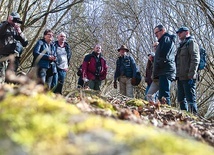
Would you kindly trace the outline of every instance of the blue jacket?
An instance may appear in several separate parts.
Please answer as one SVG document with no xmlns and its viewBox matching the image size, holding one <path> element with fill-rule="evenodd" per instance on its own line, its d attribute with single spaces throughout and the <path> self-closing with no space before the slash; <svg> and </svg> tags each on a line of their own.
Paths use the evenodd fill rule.
<svg viewBox="0 0 214 155">
<path fill-rule="evenodd" d="M 132 56 L 128 56 L 126 55 L 122 57 L 119 57 L 116 62 L 116 68 L 114 76 L 114 80 L 116 81 L 119 77 L 120 76 L 125 76 L 131 78 L 136 77 L 137 68 L 136 65 L 134 58 Z"/>
<path fill-rule="evenodd" d="M 153 78 L 156 79 L 161 75 L 165 75 L 169 77 L 167 78 L 175 79 L 176 68 L 175 65 L 175 50 L 176 52 L 175 43 L 175 37 L 174 35 L 170 35 L 167 33 L 166 33 L 158 40 L 159 44 L 157 47 L 154 59 L 153 74 Z"/>
<path fill-rule="evenodd" d="M 36 65 L 40 67 L 41 68 L 50 68 L 50 63 L 53 62 L 49 60 L 49 56 L 52 55 L 56 57 L 56 51 L 54 46 L 51 42 L 50 47 L 51 51 L 48 51 L 47 48 L 48 44 L 47 43 L 44 39 L 40 39 L 40 41 L 39 39 L 34 47 L 33 52 L 34 60 L 33 58 L 33 63 L 37 63 L 32 65 Z M 41 57 L 38 62 L 35 62 L 38 56 L 42 56 Z"/>
</svg>

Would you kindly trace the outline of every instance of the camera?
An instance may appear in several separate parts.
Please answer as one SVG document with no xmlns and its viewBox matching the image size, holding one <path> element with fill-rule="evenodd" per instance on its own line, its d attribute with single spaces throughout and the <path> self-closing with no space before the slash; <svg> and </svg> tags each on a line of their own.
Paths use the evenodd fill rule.
<svg viewBox="0 0 214 155">
<path fill-rule="evenodd" d="M 22 24 L 23 23 L 20 18 L 13 18 L 13 20 L 11 20 L 15 23 L 19 23 Z"/>
</svg>

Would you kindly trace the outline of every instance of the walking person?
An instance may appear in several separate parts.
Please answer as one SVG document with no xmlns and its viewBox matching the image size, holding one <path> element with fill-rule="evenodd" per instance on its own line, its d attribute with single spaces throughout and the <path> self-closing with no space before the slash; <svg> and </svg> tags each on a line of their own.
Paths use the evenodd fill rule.
<svg viewBox="0 0 214 155">
<path fill-rule="evenodd" d="M 95 90 L 99 90 L 100 92 L 100 88 L 102 80 L 106 79 L 107 71 L 107 66 L 106 61 L 103 57 L 101 53 L 102 53 L 102 50 L 101 45 L 97 44 L 96 44 L 92 53 L 85 56 L 82 66 L 82 71 L 83 81 L 88 83 L 89 88 Z"/>
<path fill-rule="evenodd" d="M 3 58 L 9 56 L 10 54 L 14 54 L 15 55 L 14 70 L 16 72 L 19 66 L 20 58 L 23 51 L 23 47 L 25 47 L 28 45 L 28 41 L 25 36 L 20 27 L 20 23 L 21 25 L 23 23 L 21 19 L 19 14 L 16 12 L 12 12 L 8 17 L 7 21 L 4 21 L 0 23 L 0 58 Z M 7 61 L 0 62 L 0 83 L 5 81 L 5 72 L 7 68 L 8 63 L 8 59 Z"/>
<path fill-rule="evenodd" d="M 57 41 L 55 41 L 54 46 L 55 46 L 56 54 L 57 59 L 56 60 L 57 74 L 55 74 L 53 75 L 52 88 L 54 89 L 54 93 L 57 93 L 62 94 L 62 90 L 66 76 L 68 69 L 72 53 L 71 54 L 71 49 L 67 42 L 66 41 L 66 35 L 64 32 L 60 32 L 57 37 Z"/>
<path fill-rule="evenodd" d="M 170 89 L 171 83 L 175 78 L 175 49 L 175 36 L 168 33 L 166 31 L 165 27 L 162 26 L 164 25 L 157 25 L 154 29 L 154 33 L 159 43 L 157 47 L 154 59 L 154 63 L 153 76 L 154 78 L 158 79 L 159 91 L 159 93 L 158 98 L 161 103 L 163 103 L 162 99 L 164 98 L 165 99 L 167 104 L 170 105 L 171 105 L 170 98 Z"/>
<path fill-rule="evenodd" d="M 196 94 L 196 83 L 198 66 L 200 61 L 200 56 L 199 47 L 195 40 L 193 36 L 190 35 L 190 30 L 186 27 L 183 27 L 179 28 L 177 32 L 176 32 L 180 40 L 180 45 L 177 50 L 176 59 L 176 69 L 177 89 L 178 89 L 177 94 L 177 99 L 180 106 L 180 109 L 183 110 L 189 111 L 195 114 L 197 114 L 198 109 L 197 111 Z M 188 107 L 189 104 L 189 109 Z"/>
<path fill-rule="evenodd" d="M 43 38 L 38 40 L 33 49 L 33 65 L 38 67 L 38 73 L 37 71 L 38 76 L 43 84 L 47 84 L 48 87 L 50 90 L 53 77 L 53 75 L 57 73 L 56 66 L 56 51 L 53 42 L 52 42 L 54 38 L 53 39 L 53 34 L 52 30 L 48 29 L 47 29 L 44 31 Z"/>
<path fill-rule="evenodd" d="M 116 68 L 114 76 L 114 88 L 117 89 L 117 81 L 119 81 L 119 85 L 120 93 L 123 95 L 133 98 L 134 96 L 133 89 L 133 85 L 131 84 L 135 83 L 136 78 L 135 80 L 137 69 L 136 64 L 134 59 L 132 56 L 128 55 L 129 49 L 124 45 L 122 45 L 118 50 L 120 56 L 118 58 L 116 62 Z"/>
</svg>

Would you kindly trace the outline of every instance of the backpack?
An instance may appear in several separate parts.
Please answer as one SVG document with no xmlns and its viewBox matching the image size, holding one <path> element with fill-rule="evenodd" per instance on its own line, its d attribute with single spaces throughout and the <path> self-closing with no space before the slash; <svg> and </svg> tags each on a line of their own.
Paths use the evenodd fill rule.
<svg viewBox="0 0 214 155">
<path fill-rule="evenodd" d="M 199 51 L 200 49 L 200 60 L 198 68 L 198 70 L 203 70 L 206 66 L 207 62 L 206 61 L 206 54 L 207 56 L 206 51 L 203 47 L 200 46 Z"/>
<path fill-rule="evenodd" d="M 138 86 L 140 83 L 142 79 L 141 73 L 138 71 L 137 70 L 136 75 L 135 79 L 136 77 L 136 83 L 132 86 Z"/>
</svg>

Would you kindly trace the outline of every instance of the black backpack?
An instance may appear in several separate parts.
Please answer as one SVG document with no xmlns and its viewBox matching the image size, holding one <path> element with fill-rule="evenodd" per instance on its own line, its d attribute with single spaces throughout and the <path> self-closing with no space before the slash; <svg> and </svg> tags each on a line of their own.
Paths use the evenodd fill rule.
<svg viewBox="0 0 214 155">
<path fill-rule="evenodd" d="M 142 79 L 141 73 L 138 71 L 137 70 L 136 75 L 135 79 L 136 77 L 136 82 L 134 86 L 138 86 L 140 83 Z"/>
</svg>

